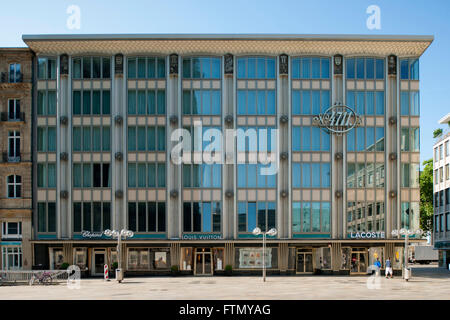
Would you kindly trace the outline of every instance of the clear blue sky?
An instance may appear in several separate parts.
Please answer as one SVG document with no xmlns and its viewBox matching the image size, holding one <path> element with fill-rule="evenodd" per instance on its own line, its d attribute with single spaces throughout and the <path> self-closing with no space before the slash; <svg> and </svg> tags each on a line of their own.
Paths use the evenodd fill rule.
<svg viewBox="0 0 450 320">
<path fill-rule="evenodd" d="M 421 161 L 432 157 L 432 131 L 440 126 L 436 123 L 442 116 L 450 112 L 449 94 L 450 90 L 450 0 L 343 0 L 339 1 L 325 0 L 268 1 L 264 0 L 179 0 L 149 0 L 135 1 L 93 0 L 9 1 L 3 0 L 0 6 L 0 46 L 25 46 L 21 39 L 22 34 L 70 33 L 279 33 L 332 34 L 336 33 L 349 34 L 401 34 L 432 35 L 436 38 L 420 61 L 421 118 Z M 378 5 L 381 10 L 381 30 L 369 30 L 366 26 L 367 15 L 366 8 L 370 5 Z M 66 21 L 69 15 L 65 12 L 70 5 L 78 5 L 81 10 L 81 29 L 71 30 L 67 28 Z"/>
</svg>

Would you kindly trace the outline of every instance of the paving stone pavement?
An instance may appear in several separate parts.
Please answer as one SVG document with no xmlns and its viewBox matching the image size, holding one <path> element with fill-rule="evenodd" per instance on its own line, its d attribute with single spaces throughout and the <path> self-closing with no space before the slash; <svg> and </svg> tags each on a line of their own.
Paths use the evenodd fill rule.
<svg viewBox="0 0 450 320">
<path fill-rule="evenodd" d="M 413 278 L 407 282 L 400 277 L 392 279 L 386 279 L 380 276 L 376 281 L 368 276 L 270 276 L 264 284 L 261 277 L 244 277 L 240 276 L 228 277 L 128 277 L 120 284 L 113 280 L 106 282 L 102 279 L 81 279 L 80 289 L 69 289 L 65 282 L 55 285 L 44 286 L 40 285 L 30 286 L 26 285 L 6 286 L 0 286 L 0 299 L 6 300 L 15 299 L 75 299 L 97 300 L 126 299 L 172 300 L 183 299 L 201 300 L 208 299 L 249 299 L 262 300 L 266 299 L 307 300 L 337 299 L 341 300 L 352 299 L 362 300 L 379 299 L 385 300 L 406 299 L 415 299 L 419 300 L 440 299 L 450 300 L 450 271 L 441 268 L 416 266 L 412 270 Z"/>
</svg>

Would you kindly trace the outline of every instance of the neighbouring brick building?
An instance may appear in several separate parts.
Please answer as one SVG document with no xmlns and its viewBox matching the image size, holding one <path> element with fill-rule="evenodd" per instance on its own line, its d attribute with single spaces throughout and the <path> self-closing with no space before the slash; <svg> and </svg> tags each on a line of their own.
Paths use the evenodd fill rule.
<svg viewBox="0 0 450 320">
<path fill-rule="evenodd" d="M 32 172 L 31 131 L 32 123 L 31 119 L 32 101 L 32 61 L 33 53 L 27 48 L 0 48 L 0 110 L 1 114 L 0 123 L 0 253 L 0 268 L 4 270 L 19 269 L 32 269 L 32 258 L 31 245 L 29 241 L 32 235 L 31 221 L 32 205 L 32 186 L 31 182 Z"/>
</svg>

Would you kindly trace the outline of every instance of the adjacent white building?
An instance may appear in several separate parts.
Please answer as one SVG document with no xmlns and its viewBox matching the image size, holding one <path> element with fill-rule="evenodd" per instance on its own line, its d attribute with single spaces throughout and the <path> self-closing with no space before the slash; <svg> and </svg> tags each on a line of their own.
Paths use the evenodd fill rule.
<svg viewBox="0 0 450 320">
<path fill-rule="evenodd" d="M 433 147 L 433 166 L 434 174 L 433 181 L 434 203 L 434 247 L 439 250 L 439 262 L 440 266 L 447 266 L 450 262 L 450 130 L 446 129 L 441 136 L 438 137 Z M 450 123 L 450 113 L 439 120 L 439 124 L 446 124 Z"/>
</svg>

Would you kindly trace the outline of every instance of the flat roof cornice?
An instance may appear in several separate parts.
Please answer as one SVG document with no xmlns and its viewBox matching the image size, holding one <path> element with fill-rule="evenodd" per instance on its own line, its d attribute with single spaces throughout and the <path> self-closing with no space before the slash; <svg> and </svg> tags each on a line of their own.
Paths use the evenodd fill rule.
<svg viewBox="0 0 450 320">
<path fill-rule="evenodd" d="M 238 55 L 255 54 L 277 55 L 283 53 L 294 55 L 332 55 L 338 53 L 348 56 L 355 55 L 364 55 L 385 56 L 391 54 L 399 56 L 419 56 L 426 50 L 433 40 L 434 36 L 422 35 L 348 35 L 340 34 L 336 35 L 322 34 L 315 35 L 287 34 L 48 34 L 46 35 L 23 35 L 22 39 L 31 49 L 39 55 L 56 55 L 64 53 L 75 55 L 80 54 L 113 54 L 117 53 L 130 54 L 168 54 L 173 53 L 186 54 L 219 54 L 230 53 Z"/>
<path fill-rule="evenodd" d="M 432 42 L 435 38 L 430 35 L 367 35 L 359 34 L 355 35 L 351 34 L 42 34 L 40 35 L 23 35 L 22 38 L 25 41 L 44 41 L 51 40 L 56 41 L 60 40 L 64 41 L 71 40 L 91 40 L 95 41 L 110 40 L 272 40 L 284 40 L 303 41 L 307 40 L 314 41 L 394 41 L 427 41 Z"/>
</svg>

